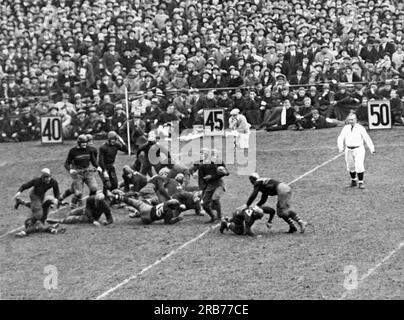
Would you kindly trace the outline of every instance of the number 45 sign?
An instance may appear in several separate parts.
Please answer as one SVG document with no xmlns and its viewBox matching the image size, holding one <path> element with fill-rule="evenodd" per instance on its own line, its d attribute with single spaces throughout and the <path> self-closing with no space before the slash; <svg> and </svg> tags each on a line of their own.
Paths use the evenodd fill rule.
<svg viewBox="0 0 404 320">
<path fill-rule="evenodd" d="M 42 144 L 54 144 L 63 143 L 62 128 L 62 124 L 61 117 L 51 116 L 43 116 L 45 117 L 41 117 L 41 138 Z"/>
<path fill-rule="evenodd" d="M 368 111 L 369 125 L 369 129 L 391 129 L 392 125 L 391 110 L 390 101 L 386 100 L 374 100 L 368 102 Z"/>
<path fill-rule="evenodd" d="M 204 132 L 205 136 L 215 136 L 224 135 L 225 131 L 224 114 L 224 109 L 204 109 Z"/>
</svg>

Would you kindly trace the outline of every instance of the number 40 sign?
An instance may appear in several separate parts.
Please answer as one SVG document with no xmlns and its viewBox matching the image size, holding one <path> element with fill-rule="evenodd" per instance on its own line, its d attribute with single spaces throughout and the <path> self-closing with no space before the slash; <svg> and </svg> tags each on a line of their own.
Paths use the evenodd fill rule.
<svg viewBox="0 0 404 320">
<path fill-rule="evenodd" d="M 225 131 L 225 122 L 224 109 L 216 108 L 218 109 L 205 109 L 203 110 L 204 114 L 204 132 L 205 136 L 217 136 L 224 135 Z"/>
<path fill-rule="evenodd" d="M 53 116 L 43 116 L 45 117 L 41 117 L 41 138 L 42 144 L 54 144 L 63 143 L 62 126 L 62 124 L 61 117 Z"/>
<path fill-rule="evenodd" d="M 392 125 L 391 110 L 390 101 L 386 100 L 374 100 L 368 102 L 368 109 L 369 129 L 391 129 Z"/>
</svg>

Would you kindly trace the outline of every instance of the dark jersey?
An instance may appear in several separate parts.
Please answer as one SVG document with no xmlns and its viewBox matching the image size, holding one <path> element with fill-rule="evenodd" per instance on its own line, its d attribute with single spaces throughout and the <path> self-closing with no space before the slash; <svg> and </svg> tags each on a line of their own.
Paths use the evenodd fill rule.
<svg viewBox="0 0 404 320">
<path fill-rule="evenodd" d="M 165 223 L 169 223 L 171 219 L 175 216 L 179 214 L 179 204 L 177 205 L 170 205 L 166 202 L 158 204 L 152 207 L 150 215 L 152 221 L 155 221 L 163 219 Z"/>
<path fill-rule="evenodd" d="M 130 176 L 126 175 L 122 175 L 123 180 L 123 184 L 120 186 L 123 186 L 125 192 L 129 192 L 131 189 L 131 185 L 133 185 L 132 190 L 138 192 L 147 184 L 147 177 L 137 172 L 135 172 Z"/>
<path fill-rule="evenodd" d="M 183 190 L 182 186 L 179 182 L 174 179 L 168 178 L 167 181 L 164 186 L 170 196 L 172 196 L 177 193 L 182 191 Z"/>
<path fill-rule="evenodd" d="M 96 201 L 94 196 L 89 196 L 89 197 L 86 202 L 86 208 L 85 212 L 88 217 L 90 222 L 97 221 L 98 221 L 102 214 L 106 215 L 107 222 L 112 222 L 112 218 L 111 211 L 105 200 L 100 201 Z"/>
<path fill-rule="evenodd" d="M 118 151 L 128 152 L 128 150 L 126 146 L 119 143 L 112 145 L 107 142 L 100 147 L 99 152 L 99 166 L 104 170 L 106 170 L 108 166 L 112 166 L 114 164 L 116 157 Z"/>
<path fill-rule="evenodd" d="M 217 163 L 203 164 L 203 163 L 199 165 L 199 167 L 198 172 L 204 180 L 206 190 L 207 189 L 213 189 L 223 184 L 223 182 L 222 177 L 229 174 L 223 174 L 218 172 L 217 167 L 221 166 L 226 168 L 224 164 L 215 164 Z"/>
<path fill-rule="evenodd" d="M 279 181 L 272 179 L 264 178 L 260 178 L 255 182 L 253 192 L 250 196 L 246 204 L 248 206 L 250 206 L 258 195 L 258 191 L 262 193 L 262 197 L 260 201 L 257 205 L 259 206 L 264 204 L 268 197 L 269 196 L 274 196 L 278 194 L 277 188 L 280 183 Z"/>
<path fill-rule="evenodd" d="M 241 210 L 237 209 L 233 214 L 233 218 L 232 216 L 231 222 L 233 222 L 237 225 L 241 225 L 245 222 L 246 226 L 252 226 L 253 223 L 257 220 L 261 219 L 263 215 L 262 213 L 258 212 L 252 208 L 245 208 Z"/>
<path fill-rule="evenodd" d="M 20 187 L 18 191 L 21 192 L 30 188 L 33 187 L 33 193 L 43 199 L 47 191 L 48 190 L 52 188 L 54 193 L 55 198 L 59 199 L 60 197 L 60 193 L 58 184 L 56 180 L 52 178 L 51 179 L 49 183 L 45 183 L 42 178 L 34 178 L 34 179 L 24 184 Z"/>
<path fill-rule="evenodd" d="M 166 188 L 165 190 L 166 179 L 160 176 L 156 175 L 155 174 L 148 182 L 148 184 L 152 184 L 154 187 L 155 192 L 160 192 L 162 196 L 163 196 L 168 199 L 170 198 L 169 193 L 168 195 Z"/>
<path fill-rule="evenodd" d="M 197 206 L 194 200 L 194 194 L 191 192 L 184 191 L 180 191 L 172 196 L 172 199 L 175 199 L 179 201 L 187 207 L 187 209 L 189 209 Z"/>
<path fill-rule="evenodd" d="M 93 147 L 91 148 L 88 147 L 84 149 L 82 149 L 78 147 L 74 147 L 69 151 L 68 156 L 66 160 L 65 165 L 66 170 L 70 170 L 72 165 L 74 169 L 88 169 L 90 162 L 94 167 L 98 167 L 96 156 L 94 152 Z"/>
</svg>

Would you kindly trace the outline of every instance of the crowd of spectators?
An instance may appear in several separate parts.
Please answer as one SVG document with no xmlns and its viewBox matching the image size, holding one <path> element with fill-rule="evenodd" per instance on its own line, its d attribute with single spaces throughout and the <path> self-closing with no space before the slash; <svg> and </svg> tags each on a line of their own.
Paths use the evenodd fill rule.
<svg viewBox="0 0 404 320">
<path fill-rule="evenodd" d="M 306 129 L 319 115 L 329 123 L 330 119 L 343 120 L 349 112 L 356 111 L 360 121 L 367 122 L 366 104 L 371 99 L 390 99 L 394 124 L 403 125 L 404 77 L 404 2 L 400 0 L 285 0 L 281 1 L 255 0 L 239 1 L 197 0 L 1 0 L 0 6 L 0 141 L 19 141 L 39 138 L 39 117 L 43 115 L 61 115 L 65 138 L 74 138 L 81 133 L 90 133 L 102 138 L 108 130 L 123 131 L 129 124 L 134 131 L 139 127 L 146 132 L 175 120 L 179 121 L 182 129 L 201 123 L 201 109 L 223 106 L 228 112 L 237 107 L 255 128 L 280 129 Z M 125 90 L 129 92 L 130 123 L 126 123 Z M 288 109 L 286 124 L 281 113 Z"/>
</svg>

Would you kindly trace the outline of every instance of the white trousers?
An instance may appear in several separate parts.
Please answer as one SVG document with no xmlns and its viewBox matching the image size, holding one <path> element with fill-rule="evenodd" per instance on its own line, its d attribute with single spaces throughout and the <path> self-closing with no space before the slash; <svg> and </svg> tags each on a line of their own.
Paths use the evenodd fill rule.
<svg viewBox="0 0 404 320">
<path fill-rule="evenodd" d="M 365 171 L 364 165 L 365 155 L 365 149 L 364 145 L 354 149 L 345 148 L 345 159 L 347 167 L 348 172 L 354 172 L 361 173 Z"/>
</svg>

